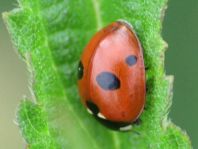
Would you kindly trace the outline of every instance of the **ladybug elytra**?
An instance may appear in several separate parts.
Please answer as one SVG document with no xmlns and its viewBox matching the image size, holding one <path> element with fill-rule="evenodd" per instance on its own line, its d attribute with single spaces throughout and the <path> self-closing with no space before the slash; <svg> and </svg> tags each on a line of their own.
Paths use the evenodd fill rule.
<svg viewBox="0 0 198 149">
<path fill-rule="evenodd" d="M 82 55 L 78 68 L 78 85 L 82 103 L 86 107 L 88 112 L 92 114 L 101 121 L 110 123 L 112 125 L 116 126 L 116 129 L 123 130 L 129 130 L 131 127 L 131 123 L 135 122 L 139 117 L 143 110 L 145 102 L 146 90 L 145 75 L 145 71 L 142 47 L 135 33 L 130 25 L 123 21 L 116 21 L 101 30 L 95 34 L 85 48 Z"/>
</svg>

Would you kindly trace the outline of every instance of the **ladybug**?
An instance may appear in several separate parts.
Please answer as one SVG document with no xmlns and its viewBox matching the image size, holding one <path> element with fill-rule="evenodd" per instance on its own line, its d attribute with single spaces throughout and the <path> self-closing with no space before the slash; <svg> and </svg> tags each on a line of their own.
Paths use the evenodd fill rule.
<svg viewBox="0 0 198 149">
<path fill-rule="evenodd" d="M 108 126 L 109 125 L 116 129 L 123 131 L 131 129 L 131 124 L 137 121 L 144 108 L 145 102 L 146 90 L 145 75 L 145 71 L 143 55 L 143 51 L 140 43 L 136 35 L 131 26 L 127 23 L 123 21 L 116 21 L 101 30 L 95 34 L 85 48 L 81 57 L 78 68 L 78 84 L 79 92 L 81 97 L 81 101 L 86 108 L 88 112 L 94 115 L 97 119 L 103 123 Z"/>
</svg>

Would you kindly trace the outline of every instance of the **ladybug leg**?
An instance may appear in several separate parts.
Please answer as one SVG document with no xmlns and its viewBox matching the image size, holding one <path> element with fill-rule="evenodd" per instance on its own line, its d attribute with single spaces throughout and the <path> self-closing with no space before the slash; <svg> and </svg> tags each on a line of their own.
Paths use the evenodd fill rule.
<svg viewBox="0 0 198 149">
<path fill-rule="evenodd" d="M 118 129 L 121 131 L 128 131 L 132 129 L 132 125 L 131 124 L 123 127 L 121 127 Z"/>
<path fill-rule="evenodd" d="M 87 107 L 87 112 L 92 115 L 93 115 L 93 112 L 88 108 Z"/>
<path fill-rule="evenodd" d="M 149 88 L 147 82 L 146 85 L 146 93 L 147 93 Z M 147 66 L 145 66 L 145 71 L 146 73 L 149 69 L 149 67 Z"/>
<path fill-rule="evenodd" d="M 149 67 L 147 66 L 145 66 L 145 71 L 148 71 L 149 69 Z"/>
<path fill-rule="evenodd" d="M 138 119 L 133 122 L 133 124 L 138 125 L 140 125 L 142 121 L 141 120 L 139 117 Z"/>
<path fill-rule="evenodd" d="M 98 113 L 97 116 L 102 119 L 106 119 L 106 118 L 102 113 Z"/>
<path fill-rule="evenodd" d="M 146 86 L 146 92 L 150 91 L 149 90 L 149 88 L 147 84 Z"/>
</svg>

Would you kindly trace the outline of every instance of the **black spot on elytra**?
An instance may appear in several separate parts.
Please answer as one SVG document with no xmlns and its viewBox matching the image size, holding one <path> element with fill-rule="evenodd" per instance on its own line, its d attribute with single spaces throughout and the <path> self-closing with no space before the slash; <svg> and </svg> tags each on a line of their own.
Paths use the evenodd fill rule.
<svg viewBox="0 0 198 149">
<path fill-rule="evenodd" d="M 84 68 L 82 62 L 80 60 L 78 67 L 78 78 L 79 80 L 82 79 L 84 71 Z"/>
<path fill-rule="evenodd" d="M 91 101 L 90 100 L 86 101 L 86 103 L 87 107 L 91 110 L 94 115 L 97 115 L 99 113 L 99 109 L 97 105 Z"/>
<path fill-rule="evenodd" d="M 114 90 L 120 88 L 120 81 L 113 73 L 107 72 L 104 72 L 100 73 L 98 76 L 97 74 L 96 80 L 100 87 L 105 90 Z"/>
<path fill-rule="evenodd" d="M 126 62 L 129 66 L 134 66 L 132 65 L 136 64 L 137 60 L 137 57 L 133 55 L 128 56 L 125 60 Z"/>
</svg>

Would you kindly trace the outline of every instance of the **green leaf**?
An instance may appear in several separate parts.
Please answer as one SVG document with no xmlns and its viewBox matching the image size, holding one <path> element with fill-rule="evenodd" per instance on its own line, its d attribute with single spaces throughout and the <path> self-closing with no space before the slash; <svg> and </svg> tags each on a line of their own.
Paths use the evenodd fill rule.
<svg viewBox="0 0 198 149">
<path fill-rule="evenodd" d="M 171 104 L 173 77 L 165 75 L 164 68 L 164 55 L 166 43 L 162 40 L 160 33 L 162 28 L 162 19 L 167 0 L 33 0 L 19 0 L 19 7 L 10 12 L 4 13 L 3 16 L 14 43 L 22 57 L 26 61 L 31 74 L 31 82 L 33 97 L 35 103 L 28 101 L 22 101 L 18 114 L 18 122 L 23 135 L 31 149 L 37 149 L 44 148 L 57 149 L 62 148 L 77 149 L 81 148 L 86 149 L 142 149 L 146 148 L 163 149 L 191 149 L 191 144 L 187 135 L 183 132 L 168 119 L 168 110 Z M 131 131 L 125 133 L 111 130 L 103 126 L 95 120 L 92 116 L 88 115 L 85 109 L 80 103 L 77 88 L 77 84 L 76 69 L 82 50 L 93 34 L 104 26 L 119 19 L 126 20 L 132 24 L 143 46 L 144 52 L 145 65 L 148 69 L 146 73 L 148 89 L 146 103 L 146 108 L 140 118 L 142 122 L 138 125 L 134 125 Z"/>
<path fill-rule="evenodd" d="M 30 143 L 32 148 L 50 148 L 50 146 L 54 146 L 55 148 L 55 143 L 50 135 L 50 133 L 48 129 L 47 120 L 42 108 L 38 105 L 34 104 L 31 102 L 27 100 L 23 100 L 20 105 L 19 109 L 18 110 L 18 114 L 17 119 L 20 123 L 19 127 L 20 127 L 26 139 L 27 143 Z"/>
</svg>

